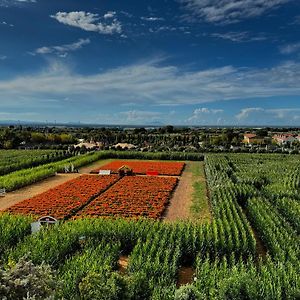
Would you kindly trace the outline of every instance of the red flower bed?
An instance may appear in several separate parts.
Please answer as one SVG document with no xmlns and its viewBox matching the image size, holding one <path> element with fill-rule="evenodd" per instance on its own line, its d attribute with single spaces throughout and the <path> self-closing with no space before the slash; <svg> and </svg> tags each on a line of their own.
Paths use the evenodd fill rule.
<svg viewBox="0 0 300 300">
<path fill-rule="evenodd" d="M 175 189 L 178 179 L 173 177 L 150 177 L 130 176 L 128 177 L 124 177 L 114 185 L 94 200 L 82 210 L 77 213 L 75 217 L 93 217 L 104 216 L 125 217 L 147 217 L 156 219 L 161 217 L 170 198 L 171 193 Z"/>
<path fill-rule="evenodd" d="M 131 168 L 135 174 L 146 174 L 149 172 L 157 171 L 159 175 L 169 175 L 180 176 L 183 170 L 185 164 L 181 162 L 169 162 L 147 161 L 133 161 L 135 160 L 130 161 L 116 160 L 101 167 L 92 171 L 91 173 L 96 173 L 98 174 L 100 170 L 110 170 L 114 173 L 117 173 L 119 168 L 125 165 Z"/>
<path fill-rule="evenodd" d="M 30 214 L 38 216 L 42 216 L 49 215 L 57 219 L 61 219 L 77 211 L 81 206 L 85 204 L 93 197 L 98 195 L 117 181 L 119 177 L 116 175 L 105 176 L 83 175 L 38 195 L 23 201 L 7 209 L 6 211 L 11 213 Z"/>
</svg>

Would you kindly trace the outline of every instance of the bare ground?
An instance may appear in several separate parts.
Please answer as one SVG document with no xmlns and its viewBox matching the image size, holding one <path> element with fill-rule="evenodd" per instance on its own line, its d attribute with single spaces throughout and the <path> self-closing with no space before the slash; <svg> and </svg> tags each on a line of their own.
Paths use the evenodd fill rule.
<svg viewBox="0 0 300 300">
<path fill-rule="evenodd" d="M 88 165 L 80 168 L 79 171 L 82 174 L 88 174 L 93 170 L 98 168 L 106 164 L 111 162 L 114 159 L 103 159 L 105 160 L 98 161 Z"/>
<path fill-rule="evenodd" d="M 122 274 L 125 274 L 127 271 L 127 269 L 129 261 L 129 257 L 127 256 L 121 255 L 123 256 L 120 256 L 118 263 L 119 268 L 119 272 Z"/>
<path fill-rule="evenodd" d="M 193 282 L 195 274 L 195 270 L 191 267 L 180 267 L 178 271 L 178 276 L 177 287 L 179 287 L 183 285 L 190 284 Z"/>
<path fill-rule="evenodd" d="M 182 175 L 179 180 L 179 182 L 170 201 L 170 203 L 165 212 L 164 216 L 164 220 L 169 221 L 184 220 L 189 219 L 190 215 L 190 208 L 192 203 L 193 195 L 193 186 L 192 188 L 193 175 L 191 171 L 191 163 L 188 162 Z"/>
<path fill-rule="evenodd" d="M 79 169 L 79 173 L 69 174 L 58 174 L 54 176 L 33 184 L 17 190 L 12 192 L 8 192 L 4 197 L 0 197 L 0 211 L 8 208 L 13 205 L 18 203 L 26 199 L 33 197 L 59 185 L 64 183 L 69 180 L 73 179 L 83 174 L 89 174 L 90 171 L 100 166 L 109 162 L 111 160 L 101 160 Z"/>
</svg>

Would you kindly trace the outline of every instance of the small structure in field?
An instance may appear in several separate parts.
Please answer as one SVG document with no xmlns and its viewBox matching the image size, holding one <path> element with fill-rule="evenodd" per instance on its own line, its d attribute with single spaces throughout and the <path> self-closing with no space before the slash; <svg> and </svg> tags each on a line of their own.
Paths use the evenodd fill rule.
<svg viewBox="0 0 300 300">
<path fill-rule="evenodd" d="M 99 170 L 99 175 L 111 175 L 111 170 Z"/>
<path fill-rule="evenodd" d="M 159 175 L 158 171 L 154 170 L 147 170 L 146 175 L 149 176 L 158 176 Z"/>
<path fill-rule="evenodd" d="M 4 189 L 0 189 L 0 197 L 4 197 L 6 194 L 6 189 L 2 188 Z"/>
<path fill-rule="evenodd" d="M 131 176 L 133 175 L 133 171 L 132 168 L 131 168 L 128 166 L 125 165 L 121 166 L 118 170 L 119 177 L 120 176 Z"/>
<path fill-rule="evenodd" d="M 49 216 L 45 216 L 40 218 L 39 218 L 37 222 L 35 222 L 31 223 L 31 233 L 35 233 L 39 231 L 43 226 L 47 226 L 54 225 L 58 223 L 58 220 L 53 217 Z"/>
</svg>

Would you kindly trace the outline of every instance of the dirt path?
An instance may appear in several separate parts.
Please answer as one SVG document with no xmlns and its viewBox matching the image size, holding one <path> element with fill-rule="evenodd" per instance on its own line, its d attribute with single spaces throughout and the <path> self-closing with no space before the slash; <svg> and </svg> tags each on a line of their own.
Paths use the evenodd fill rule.
<svg viewBox="0 0 300 300">
<path fill-rule="evenodd" d="M 17 190 L 12 192 L 8 192 L 4 197 L 0 197 L 0 211 L 9 208 L 9 207 L 22 201 L 37 195 L 66 182 L 67 181 L 75 178 L 83 174 L 88 174 L 93 169 L 107 163 L 112 161 L 108 159 L 106 160 L 102 160 L 83 167 L 79 169 L 79 173 L 69 174 L 59 174 L 23 188 Z"/>
<path fill-rule="evenodd" d="M 79 171 L 82 174 L 88 174 L 93 170 L 98 168 L 106 164 L 111 162 L 114 159 L 103 159 L 105 160 L 98 161 L 88 165 L 80 168 Z"/>
<path fill-rule="evenodd" d="M 193 195 L 193 188 L 192 184 L 193 180 L 193 175 L 191 171 L 191 164 L 192 163 L 188 162 L 183 173 L 175 190 L 172 198 L 170 201 L 170 205 L 168 206 L 164 215 L 164 220 L 169 221 L 184 220 L 189 219 L 190 215 L 190 208 L 192 203 Z"/>
</svg>

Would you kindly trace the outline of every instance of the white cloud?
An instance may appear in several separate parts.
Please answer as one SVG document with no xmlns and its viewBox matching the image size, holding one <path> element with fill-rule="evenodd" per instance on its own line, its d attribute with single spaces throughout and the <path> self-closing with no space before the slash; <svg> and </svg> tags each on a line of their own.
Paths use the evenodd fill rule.
<svg viewBox="0 0 300 300">
<path fill-rule="evenodd" d="M 210 124 L 217 123 L 217 119 L 218 121 L 220 118 L 220 113 L 221 115 L 224 111 L 221 109 L 211 109 L 204 107 L 203 108 L 199 108 L 194 110 L 192 116 L 187 119 L 186 122 L 186 123 L 193 124 Z"/>
<path fill-rule="evenodd" d="M 231 66 L 189 72 L 181 70 L 174 66 L 161 66 L 159 60 L 145 63 L 121 67 L 96 74 L 88 75 L 81 75 L 73 72 L 67 66 L 56 63 L 50 65 L 49 69 L 40 73 L 19 77 L 12 79 L 0 80 L 0 103 L 10 105 L 12 98 L 15 105 L 25 105 L 26 100 L 30 103 L 41 101 L 33 99 L 54 98 L 63 98 L 68 97 L 79 104 L 83 101 L 92 105 L 98 105 L 102 103 L 108 103 L 112 105 L 121 105 L 125 103 L 132 103 L 158 105 L 197 104 L 222 100 L 256 98 L 279 96 L 300 96 L 300 63 L 294 62 L 286 62 L 271 68 L 235 68 Z"/>
<path fill-rule="evenodd" d="M 104 14 L 103 18 L 104 16 L 105 19 L 114 18 L 116 14 L 116 12 L 114 11 L 109 11 L 105 14 Z"/>
<path fill-rule="evenodd" d="M 66 56 L 68 52 L 75 51 L 82 48 L 83 46 L 88 44 L 90 43 L 90 39 L 80 39 L 74 43 L 57 46 L 41 47 L 35 50 L 33 54 L 56 54 L 62 57 L 64 57 Z"/>
<path fill-rule="evenodd" d="M 253 18 L 259 16 L 280 6 L 293 0 L 223 0 L 177 0 L 183 4 L 185 8 L 190 14 L 187 18 L 199 19 L 206 22 L 226 24 L 235 23 L 240 21 L 244 19 Z"/>
<path fill-rule="evenodd" d="M 2 21 L 0 24 L 5 25 L 10 27 L 14 27 L 14 25 L 6 22 L 7 21 Z M 1 6 L 1 5 L 0 4 L 0 6 Z"/>
<path fill-rule="evenodd" d="M 296 52 L 300 52 L 300 42 L 296 43 L 290 44 L 280 47 L 280 52 L 283 54 L 287 54 L 285 55 L 291 54 Z"/>
<path fill-rule="evenodd" d="M 238 42 L 239 43 L 244 42 L 261 41 L 266 40 L 266 37 L 262 34 L 261 34 L 254 36 L 249 33 L 250 32 L 244 31 L 242 32 L 235 32 L 217 33 L 212 33 L 211 36 L 215 38 L 227 40 L 234 42 Z"/>
<path fill-rule="evenodd" d="M 252 108 L 246 108 L 241 110 L 235 117 L 239 122 L 239 124 L 252 124 L 263 125 L 267 124 L 274 125 L 278 124 L 285 123 L 293 124 L 298 122 L 300 118 L 300 108 L 276 108 L 267 109 L 259 107 L 254 107 Z"/>
<path fill-rule="evenodd" d="M 152 22 L 155 21 L 164 21 L 164 18 L 160 17 L 141 17 L 141 20 Z"/>
<path fill-rule="evenodd" d="M 2 61 L 7 59 L 7 56 L 5 55 L 0 55 L 0 60 L 2 60 Z"/>
<path fill-rule="evenodd" d="M 122 32 L 122 27 L 120 22 L 114 17 L 109 24 L 99 21 L 100 15 L 88 12 L 81 11 L 73 12 L 59 12 L 54 15 L 50 16 L 55 19 L 59 22 L 63 24 L 83 29 L 83 30 L 88 31 L 97 32 L 101 34 L 109 34 L 109 35 Z"/>
<path fill-rule="evenodd" d="M 249 118 L 250 115 L 255 114 L 266 111 L 262 108 L 258 107 L 253 107 L 255 108 L 247 108 L 243 109 L 239 112 L 240 113 L 236 115 L 236 118 L 239 120 L 244 120 L 248 118 Z"/>
<path fill-rule="evenodd" d="M 0 0 L 0 7 L 2 6 L 6 7 L 13 6 L 23 5 L 21 4 L 25 3 L 23 4 L 28 3 L 35 3 L 38 1 L 34 0 Z"/>
</svg>

